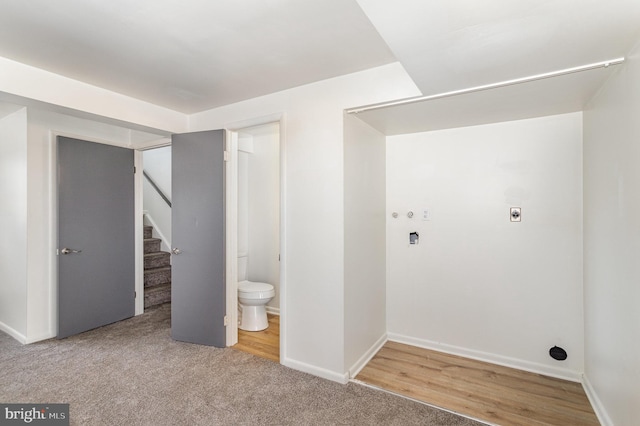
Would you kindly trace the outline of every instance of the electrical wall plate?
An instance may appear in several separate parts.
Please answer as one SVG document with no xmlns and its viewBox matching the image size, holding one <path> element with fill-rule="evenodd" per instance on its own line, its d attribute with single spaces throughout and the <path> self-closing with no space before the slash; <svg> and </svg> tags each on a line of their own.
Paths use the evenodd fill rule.
<svg viewBox="0 0 640 426">
<path fill-rule="evenodd" d="M 521 222 L 521 208 L 519 207 L 511 207 L 510 210 L 510 221 L 513 222 Z"/>
<path fill-rule="evenodd" d="M 409 236 L 410 244 L 419 244 L 419 233 L 417 232 L 410 232 Z"/>
</svg>

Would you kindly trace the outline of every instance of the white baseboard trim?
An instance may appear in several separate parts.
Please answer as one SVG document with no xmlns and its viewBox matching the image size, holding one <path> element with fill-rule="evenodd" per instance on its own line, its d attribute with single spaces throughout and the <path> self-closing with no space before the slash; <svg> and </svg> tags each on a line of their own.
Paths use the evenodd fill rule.
<svg viewBox="0 0 640 426">
<path fill-rule="evenodd" d="M 27 338 L 21 333 L 4 323 L 0 321 L 0 331 L 2 331 L 9 335 L 15 339 L 22 344 L 27 344 Z"/>
<path fill-rule="evenodd" d="M 613 426 L 613 422 L 609 416 L 605 408 L 587 377 L 588 376 L 584 375 L 583 376 L 582 384 L 588 399 L 592 406 L 601 425 L 606 426 Z"/>
<path fill-rule="evenodd" d="M 349 381 L 349 373 L 339 373 L 319 367 L 304 363 L 294 360 L 286 358 L 288 359 L 281 359 L 281 364 L 287 367 L 313 375 L 322 378 L 343 384 L 347 384 Z"/>
<path fill-rule="evenodd" d="M 17 331 L 11 327 L 0 321 L 0 331 L 4 332 L 12 337 L 22 344 L 29 344 L 41 341 L 50 339 L 56 337 L 56 334 L 53 334 L 50 332 L 43 333 L 39 335 L 27 337 Z"/>
<path fill-rule="evenodd" d="M 43 333 L 34 337 L 31 336 L 27 338 L 26 343 L 29 344 L 45 340 L 51 339 L 56 337 L 56 334 L 47 333 Z"/>
<path fill-rule="evenodd" d="M 385 332 L 354 364 L 349 370 L 349 376 L 352 380 L 356 376 L 384 345 L 387 341 L 387 336 Z"/>
<path fill-rule="evenodd" d="M 579 383 L 582 383 L 582 373 L 575 371 L 562 368 L 548 366 L 541 364 L 528 361 L 470 349 L 427 340 L 402 335 L 394 333 L 388 333 L 388 340 L 437 351 L 451 354 L 499 365 L 548 376 Z"/>
<path fill-rule="evenodd" d="M 266 308 L 267 313 L 280 316 L 280 309 L 278 308 L 271 307 L 267 305 Z"/>
</svg>

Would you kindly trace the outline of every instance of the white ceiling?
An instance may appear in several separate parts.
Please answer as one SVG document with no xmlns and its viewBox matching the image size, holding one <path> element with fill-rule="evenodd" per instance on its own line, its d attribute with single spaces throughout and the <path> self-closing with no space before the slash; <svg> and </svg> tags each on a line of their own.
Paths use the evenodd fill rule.
<svg viewBox="0 0 640 426">
<path fill-rule="evenodd" d="M 357 113 L 358 117 L 385 135 L 392 135 L 421 132 L 516 120 L 581 111 L 615 67 L 604 68 L 513 85 L 426 101 L 370 110 Z"/>
<path fill-rule="evenodd" d="M 0 5 L 0 56 L 186 113 L 190 113 L 393 62 L 395 58 L 354 0 L 92 0 L 1 0 Z"/>
<path fill-rule="evenodd" d="M 414 0 L 357 0 L 367 15 L 424 95 L 451 91 L 598 62 L 626 55 L 640 37 L 640 0 L 463 0 L 432 1 Z"/>
<path fill-rule="evenodd" d="M 0 55 L 27 64 L 186 113 L 191 113 L 399 60 L 425 96 L 562 69 L 624 56 L 640 38 L 640 0 L 632 0 L 396 0 L 162 0 L 66 0 L 60 3 L 49 0 L 0 0 Z M 608 73 L 590 70 L 591 77 L 574 75 L 510 88 L 481 92 L 408 108 L 366 114 L 386 132 L 397 132 L 400 125 L 417 131 L 472 124 L 484 120 L 503 121 L 512 117 L 536 116 L 581 109 Z"/>
<path fill-rule="evenodd" d="M 494 0 L 479 2 L 475 0 L 422 1 L 418 0 L 357 0 L 362 8 L 425 96 L 434 95 L 532 76 L 614 59 L 625 56 L 640 39 L 640 0 Z M 581 111 L 616 67 L 610 67 L 495 89 L 360 113 L 360 118 L 387 135 L 435 130 Z"/>
</svg>

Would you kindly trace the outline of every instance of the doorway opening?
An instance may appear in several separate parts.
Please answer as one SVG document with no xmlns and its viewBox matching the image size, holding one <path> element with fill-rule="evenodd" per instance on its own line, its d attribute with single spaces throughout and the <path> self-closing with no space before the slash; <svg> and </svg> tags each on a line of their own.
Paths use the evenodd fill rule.
<svg viewBox="0 0 640 426">
<path fill-rule="evenodd" d="M 280 349 L 284 347 L 285 334 L 280 332 L 280 317 L 284 318 L 284 266 L 285 262 L 284 227 L 284 178 L 284 160 L 284 140 L 281 130 L 282 116 L 274 115 L 269 117 L 245 122 L 226 131 L 224 139 L 224 189 L 225 281 L 225 346 L 235 346 L 238 342 L 238 263 L 240 253 L 247 260 L 246 279 L 254 281 L 267 282 L 275 287 L 275 295 L 267 306 L 270 338 L 274 343 L 276 361 L 284 355 Z M 175 214 L 168 214 L 165 221 L 169 226 L 158 226 L 162 249 L 174 254 L 180 244 L 191 245 L 189 241 L 178 242 L 175 227 Z M 152 148 L 166 148 L 170 160 L 165 162 L 164 171 L 168 179 L 175 171 L 178 155 L 175 144 L 166 141 L 153 147 L 149 145 L 143 154 Z M 163 191 L 171 203 L 175 202 L 175 209 L 179 204 L 179 193 L 171 194 L 169 190 L 177 184 L 166 179 L 164 183 L 156 183 Z M 144 195 L 152 194 L 159 205 L 168 204 L 152 186 L 142 191 L 143 185 L 152 185 L 142 177 L 138 187 Z M 146 157 L 142 160 L 143 152 L 139 152 L 138 167 L 146 169 L 149 163 Z M 179 135 L 182 139 L 201 136 L 208 132 L 197 132 Z M 144 209 L 157 225 L 157 214 L 150 212 L 146 200 Z M 260 332 L 249 332 L 249 337 L 258 338 Z M 151 180 L 156 180 L 157 172 L 150 172 Z M 177 269 L 171 280 L 178 283 Z M 260 186 L 269 181 L 269 188 Z M 152 155 L 160 154 L 148 151 Z"/>
<path fill-rule="evenodd" d="M 144 310 L 167 303 L 171 302 L 171 187 L 171 145 L 146 150 L 142 152 L 143 174 L 142 190 L 143 194 L 143 263 L 144 277 L 143 282 Z"/>
<path fill-rule="evenodd" d="M 281 213 L 282 196 L 280 122 L 271 122 L 230 131 L 228 135 L 231 161 L 228 188 L 228 226 L 233 247 L 228 247 L 227 265 L 233 282 L 228 288 L 227 314 L 231 320 L 226 343 L 236 349 L 278 362 L 280 358 L 280 322 L 282 286 Z M 243 306 L 238 300 L 238 286 L 239 282 L 267 284 L 273 287 L 275 294 L 266 304 L 267 321 L 257 327 L 247 327 L 247 313 L 243 310 L 256 308 Z"/>
</svg>

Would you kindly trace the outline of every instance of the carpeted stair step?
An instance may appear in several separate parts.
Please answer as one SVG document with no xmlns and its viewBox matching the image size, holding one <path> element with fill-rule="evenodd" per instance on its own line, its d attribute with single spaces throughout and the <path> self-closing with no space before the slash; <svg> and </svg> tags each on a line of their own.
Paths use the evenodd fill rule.
<svg viewBox="0 0 640 426">
<path fill-rule="evenodd" d="M 163 284 L 171 283 L 171 266 L 166 266 L 166 267 L 147 269 L 144 272 L 144 288 L 156 286 Z"/>
<path fill-rule="evenodd" d="M 161 251 L 161 239 L 157 238 L 145 238 L 144 241 L 144 254 L 147 254 Z"/>
<path fill-rule="evenodd" d="M 145 239 L 152 238 L 153 228 L 153 226 L 147 225 L 145 225 L 144 228 L 144 234 L 143 238 Z"/>
<path fill-rule="evenodd" d="M 171 301 L 171 284 L 169 283 L 167 284 L 162 284 L 157 286 L 145 288 L 144 295 L 144 309 L 154 306 L 166 303 Z"/>
<path fill-rule="evenodd" d="M 161 239 L 153 237 L 153 226 L 145 225 L 144 230 L 144 309 L 166 303 L 171 302 L 171 268 L 170 263 L 171 253 L 161 251 Z"/>
<path fill-rule="evenodd" d="M 144 255 L 144 269 L 158 268 L 168 266 L 170 265 L 170 253 L 161 251 L 161 252 L 150 253 Z"/>
</svg>

